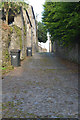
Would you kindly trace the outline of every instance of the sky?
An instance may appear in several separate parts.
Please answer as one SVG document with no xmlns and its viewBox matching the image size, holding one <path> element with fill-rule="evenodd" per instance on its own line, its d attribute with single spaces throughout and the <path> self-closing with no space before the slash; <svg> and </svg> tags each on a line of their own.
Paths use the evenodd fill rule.
<svg viewBox="0 0 80 120">
<path fill-rule="evenodd" d="M 45 1 L 46 0 L 28 0 L 28 3 L 33 6 L 34 12 L 36 17 L 37 14 L 37 20 L 40 21 L 41 21 L 42 13 L 43 9 L 43 5 Z"/>
</svg>

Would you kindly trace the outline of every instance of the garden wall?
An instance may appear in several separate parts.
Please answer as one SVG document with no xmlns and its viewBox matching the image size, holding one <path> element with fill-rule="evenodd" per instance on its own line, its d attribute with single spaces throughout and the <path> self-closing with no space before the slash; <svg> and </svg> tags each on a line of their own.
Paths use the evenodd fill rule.
<svg viewBox="0 0 80 120">
<path fill-rule="evenodd" d="M 54 50 L 57 55 L 65 59 L 72 61 L 76 63 L 79 63 L 80 65 L 80 61 L 79 50 L 79 45 L 78 44 L 67 46 L 69 47 L 64 47 L 60 46 L 56 43 L 54 43 Z"/>
</svg>

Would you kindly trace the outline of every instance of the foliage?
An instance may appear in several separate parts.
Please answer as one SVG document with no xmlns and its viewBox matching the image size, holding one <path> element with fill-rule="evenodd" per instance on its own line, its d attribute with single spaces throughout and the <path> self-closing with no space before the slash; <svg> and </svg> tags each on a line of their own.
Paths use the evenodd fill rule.
<svg viewBox="0 0 80 120">
<path fill-rule="evenodd" d="M 39 42 L 44 42 L 44 44 L 47 40 L 47 31 L 43 23 L 39 22 L 38 23 L 38 38 Z"/>
<path fill-rule="evenodd" d="M 22 42 L 21 29 L 17 26 L 15 25 L 13 26 L 16 32 L 18 37 L 19 37 L 20 43 L 20 48 L 22 51 Z"/>
<path fill-rule="evenodd" d="M 70 44 L 80 43 L 80 37 L 79 33 L 80 34 L 79 30 L 80 30 L 80 4 L 77 2 L 45 2 L 44 7 L 43 17 L 43 21 L 46 26 L 46 27 L 49 31 L 51 35 L 51 40 L 53 41 L 57 40 L 58 43 L 63 46 L 68 46 Z"/>
<path fill-rule="evenodd" d="M 0 8 L 7 10 L 6 11 L 6 21 L 7 25 L 8 23 L 9 12 L 12 11 L 12 16 L 13 16 L 20 13 L 21 9 L 21 6 L 24 10 L 27 9 L 28 5 L 24 2 L 0 2 Z"/>
</svg>

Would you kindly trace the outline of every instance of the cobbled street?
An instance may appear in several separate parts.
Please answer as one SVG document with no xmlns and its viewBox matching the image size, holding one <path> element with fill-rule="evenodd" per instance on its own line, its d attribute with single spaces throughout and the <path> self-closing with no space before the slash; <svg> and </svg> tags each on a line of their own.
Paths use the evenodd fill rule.
<svg viewBox="0 0 80 120">
<path fill-rule="evenodd" d="M 2 83 L 3 101 L 3 118 L 39 118 L 45 118 L 43 117 L 50 118 L 78 118 L 78 67 L 76 64 L 72 63 L 69 62 L 59 58 L 59 57 L 51 53 L 36 53 L 35 55 L 31 57 L 27 57 L 24 61 L 21 62 L 21 66 L 19 67 L 15 67 L 14 70 L 13 70 L 4 76 Z"/>
</svg>

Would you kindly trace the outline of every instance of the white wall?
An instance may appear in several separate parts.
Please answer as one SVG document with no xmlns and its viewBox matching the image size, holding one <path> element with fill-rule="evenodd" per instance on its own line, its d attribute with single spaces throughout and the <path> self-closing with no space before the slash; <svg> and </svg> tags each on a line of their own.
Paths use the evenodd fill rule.
<svg viewBox="0 0 80 120">
<path fill-rule="evenodd" d="M 46 43 L 40 42 L 38 42 L 38 46 L 43 47 L 41 48 L 46 48 L 48 53 L 49 51 L 49 40 L 47 40 Z"/>
<path fill-rule="evenodd" d="M 48 53 L 49 51 L 49 49 L 50 37 L 49 33 L 47 33 L 47 39 L 46 43 L 40 42 L 38 42 L 38 45 L 43 48 L 46 48 Z"/>
</svg>

